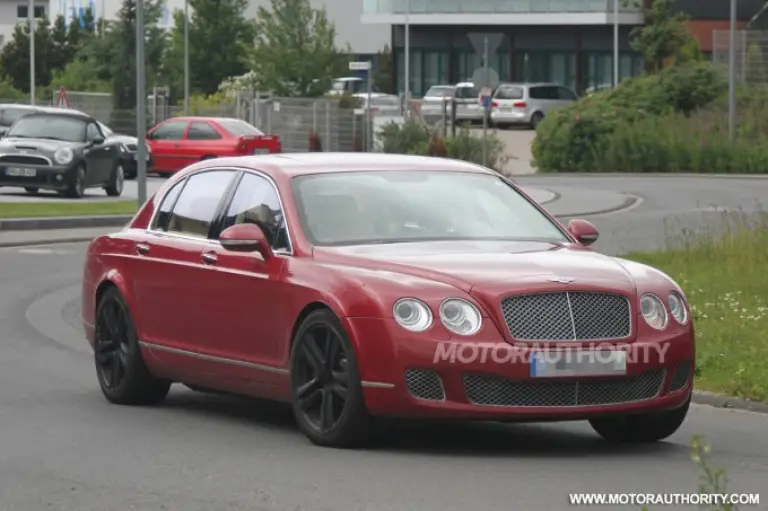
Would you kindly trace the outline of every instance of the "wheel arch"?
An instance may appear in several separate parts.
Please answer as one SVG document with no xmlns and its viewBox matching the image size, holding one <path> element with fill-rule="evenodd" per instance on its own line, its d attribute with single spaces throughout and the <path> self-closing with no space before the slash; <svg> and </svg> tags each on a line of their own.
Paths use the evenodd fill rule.
<svg viewBox="0 0 768 511">
<path fill-rule="evenodd" d="M 111 270 L 101 279 L 96 287 L 94 297 L 94 319 L 100 302 L 105 293 L 111 288 L 116 288 L 125 302 L 125 304 L 130 312 L 140 338 L 141 327 L 139 323 L 141 314 L 137 314 L 136 302 L 129 283 L 117 270 Z"/>
<path fill-rule="evenodd" d="M 301 325 L 310 314 L 318 310 L 327 310 L 337 315 L 338 318 L 338 314 L 328 303 L 319 300 L 315 300 L 304 306 L 295 320 L 292 327 L 288 345 L 289 347 L 289 354 L 295 341 L 295 337 Z"/>
</svg>

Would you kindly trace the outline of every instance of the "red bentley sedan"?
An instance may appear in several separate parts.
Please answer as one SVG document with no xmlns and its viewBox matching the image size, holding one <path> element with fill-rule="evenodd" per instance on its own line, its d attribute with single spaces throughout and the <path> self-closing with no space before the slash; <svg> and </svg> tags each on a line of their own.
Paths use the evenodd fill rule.
<svg viewBox="0 0 768 511">
<path fill-rule="evenodd" d="M 197 163 L 170 178 L 123 230 L 93 240 L 84 269 L 82 314 L 87 338 L 94 350 L 98 381 L 108 401 L 119 404 L 157 404 L 164 399 L 175 381 L 196 390 L 228 392 L 291 402 L 300 428 L 314 444 L 353 447 L 368 437 L 373 420 L 382 417 L 515 421 L 588 420 L 599 434 L 611 441 L 651 442 L 666 438 L 680 427 L 689 409 L 694 365 L 694 330 L 688 305 L 680 287 L 664 273 L 642 264 L 600 254 L 589 247 L 599 236 L 591 223 L 573 219 L 566 229 L 513 183 L 486 168 L 454 160 L 400 155 L 311 153 L 225 158 Z"/>
<path fill-rule="evenodd" d="M 282 152 L 282 146 L 279 137 L 265 134 L 247 122 L 234 118 L 186 117 L 174 117 L 159 123 L 148 132 L 146 137 L 153 159 L 153 172 L 163 175 L 170 175 L 195 162 L 220 157 Z"/>
</svg>

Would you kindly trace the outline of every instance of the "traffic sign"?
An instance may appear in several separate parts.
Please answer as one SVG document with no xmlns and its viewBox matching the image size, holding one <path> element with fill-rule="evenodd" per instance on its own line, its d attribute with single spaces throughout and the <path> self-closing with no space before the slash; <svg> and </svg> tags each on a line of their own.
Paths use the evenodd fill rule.
<svg viewBox="0 0 768 511">
<path fill-rule="evenodd" d="M 349 69 L 352 71 L 366 71 L 370 70 L 372 64 L 368 61 L 357 61 L 355 62 L 350 62 L 349 65 Z"/>
</svg>

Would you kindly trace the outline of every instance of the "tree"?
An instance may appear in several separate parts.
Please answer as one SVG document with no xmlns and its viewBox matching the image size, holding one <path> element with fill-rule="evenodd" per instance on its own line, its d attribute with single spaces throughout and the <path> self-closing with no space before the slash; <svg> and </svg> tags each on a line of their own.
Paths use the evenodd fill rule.
<svg viewBox="0 0 768 511">
<path fill-rule="evenodd" d="M 660 71 L 670 59 L 685 58 L 683 51 L 690 44 L 693 39 L 686 27 L 687 15 L 673 10 L 673 0 L 653 0 L 651 8 L 646 10 L 646 25 L 634 28 L 631 33 L 631 47 L 643 56 L 647 72 L 652 73 Z"/>
<path fill-rule="evenodd" d="M 29 26 L 25 24 L 19 24 L 15 27 L 11 40 L 3 46 L 0 52 L 0 66 L 5 78 L 13 87 L 26 93 L 30 92 L 30 62 L 29 58 L 30 48 Z M 51 58 L 54 53 L 49 20 L 44 18 L 37 21 L 35 25 L 35 86 L 47 86 L 51 76 Z"/>
<path fill-rule="evenodd" d="M 335 45 L 336 30 L 333 23 L 329 21 L 325 9 L 313 9 L 308 0 L 271 0 L 271 9 L 259 7 L 256 22 L 256 46 L 251 55 L 251 66 L 262 90 L 267 90 L 278 96 L 318 96 L 327 91 L 333 79 L 348 71 L 349 50 L 341 51 Z"/>
<path fill-rule="evenodd" d="M 195 93 L 212 94 L 217 91 L 220 83 L 228 77 L 244 74 L 247 70 L 247 51 L 253 40 L 253 24 L 245 19 L 245 11 L 248 6 L 248 0 L 190 0 L 189 41 L 190 87 Z M 174 14 L 174 27 L 170 34 L 168 50 L 165 55 L 163 71 L 175 97 L 180 97 L 183 93 L 184 21 L 184 13 L 178 9 Z"/>
</svg>

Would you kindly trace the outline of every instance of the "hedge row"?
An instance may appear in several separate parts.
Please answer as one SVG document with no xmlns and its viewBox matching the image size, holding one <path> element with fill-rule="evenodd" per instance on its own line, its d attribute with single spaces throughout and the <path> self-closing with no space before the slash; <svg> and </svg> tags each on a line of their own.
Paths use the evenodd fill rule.
<svg viewBox="0 0 768 511">
<path fill-rule="evenodd" d="M 552 113 L 538 127 L 532 150 L 536 166 L 543 172 L 645 172 L 768 173 L 768 89 L 755 88 L 739 91 L 737 132 L 733 143 L 728 138 L 728 119 L 727 82 L 722 74 L 708 62 L 669 67 L 658 74 L 633 78 L 614 90 L 584 98 L 573 105 Z"/>
<path fill-rule="evenodd" d="M 483 140 L 467 128 L 459 127 L 454 136 L 441 137 L 437 132 L 431 131 L 418 121 L 411 119 L 401 124 L 391 123 L 384 126 L 381 131 L 380 139 L 385 153 L 405 154 L 444 157 L 462 160 L 483 165 Z M 505 144 L 494 134 L 489 132 L 486 139 L 487 160 L 486 166 L 495 170 L 501 172 L 508 159 L 505 153 Z"/>
</svg>

